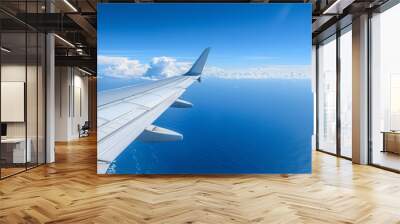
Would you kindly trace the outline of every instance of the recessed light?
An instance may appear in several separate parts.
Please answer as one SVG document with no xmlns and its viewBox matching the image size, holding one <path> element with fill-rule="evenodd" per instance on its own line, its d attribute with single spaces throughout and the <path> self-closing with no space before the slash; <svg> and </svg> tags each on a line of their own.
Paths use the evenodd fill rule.
<svg viewBox="0 0 400 224">
<path fill-rule="evenodd" d="M 90 76 L 91 76 L 93 75 L 89 72 L 78 67 L 78 71 L 79 70 L 84 73 Z"/>
<path fill-rule="evenodd" d="M 73 48 L 75 48 L 75 45 L 74 45 L 70 42 L 60 36 L 56 34 L 53 35 L 65 43 Z"/>
<path fill-rule="evenodd" d="M 64 0 L 64 3 L 68 5 L 74 12 L 78 12 L 78 11 L 68 0 Z"/>
<path fill-rule="evenodd" d="M 346 8 L 354 2 L 356 0 L 337 0 L 325 10 L 324 11 L 322 14 L 324 15 L 331 14 L 342 14 L 344 9 Z"/>
<path fill-rule="evenodd" d="M 1 51 L 3 51 L 7 53 L 10 53 L 12 51 L 4 47 L 1 47 Z"/>
</svg>

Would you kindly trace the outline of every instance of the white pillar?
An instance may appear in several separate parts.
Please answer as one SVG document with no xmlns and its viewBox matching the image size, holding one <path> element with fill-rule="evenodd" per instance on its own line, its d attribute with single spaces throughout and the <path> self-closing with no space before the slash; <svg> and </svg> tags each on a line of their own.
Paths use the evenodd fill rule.
<svg viewBox="0 0 400 224">
<path fill-rule="evenodd" d="M 365 14 L 353 19 L 352 30 L 352 71 L 353 75 L 352 82 L 352 94 L 353 95 L 352 104 L 352 162 L 359 164 L 368 164 L 368 15 Z"/>
<path fill-rule="evenodd" d="M 55 161 L 55 146 L 54 142 L 55 124 L 55 43 L 53 34 L 47 34 L 46 39 L 46 60 L 47 64 L 46 71 L 46 147 L 46 163 L 51 163 Z"/>
<path fill-rule="evenodd" d="M 47 34 L 46 41 L 46 50 L 47 48 L 46 57 L 47 64 L 46 79 L 46 121 L 46 163 L 51 163 L 55 161 L 55 146 L 54 142 L 55 124 L 55 42 L 53 34 Z"/>
</svg>

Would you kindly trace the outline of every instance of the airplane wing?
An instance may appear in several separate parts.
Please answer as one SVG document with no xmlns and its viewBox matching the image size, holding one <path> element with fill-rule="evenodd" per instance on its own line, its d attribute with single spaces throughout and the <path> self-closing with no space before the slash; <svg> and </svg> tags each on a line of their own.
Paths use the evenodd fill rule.
<svg viewBox="0 0 400 224">
<path fill-rule="evenodd" d="M 177 132 L 156 126 L 152 124 L 161 114 L 171 106 L 180 108 L 191 107 L 192 104 L 179 98 L 194 81 L 199 80 L 210 50 L 206 48 L 188 72 L 181 76 L 177 76 L 145 84 L 125 87 L 105 91 L 98 93 L 98 104 L 97 109 L 98 113 L 97 126 L 98 124 L 97 141 L 98 145 L 97 150 L 97 169 L 99 174 L 104 174 L 113 160 L 123 151 L 136 139 L 148 142 L 160 142 L 181 140 L 183 136 Z"/>
</svg>

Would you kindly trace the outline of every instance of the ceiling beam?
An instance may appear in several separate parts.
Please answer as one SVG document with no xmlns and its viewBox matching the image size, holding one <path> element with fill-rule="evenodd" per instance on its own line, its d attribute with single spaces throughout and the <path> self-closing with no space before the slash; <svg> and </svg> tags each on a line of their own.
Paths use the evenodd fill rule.
<svg viewBox="0 0 400 224">
<path fill-rule="evenodd" d="M 58 66 L 69 66 L 82 67 L 86 67 L 93 71 L 96 71 L 97 69 L 97 61 L 96 57 L 88 56 L 55 56 L 55 65 Z"/>
<path fill-rule="evenodd" d="M 86 18 L 79 14 L 68 14 L 67 16 L 72 20 L 79 26 L 80 26 L 85 33 L 85 34 L 89 36 L 91 38 L 87 38 L 87 40 L 90 44 L 91 46 L 95 46 L 96 44 L 97 32 L 96 28 L 95 28 L 90 24 Z"/>
</svg>

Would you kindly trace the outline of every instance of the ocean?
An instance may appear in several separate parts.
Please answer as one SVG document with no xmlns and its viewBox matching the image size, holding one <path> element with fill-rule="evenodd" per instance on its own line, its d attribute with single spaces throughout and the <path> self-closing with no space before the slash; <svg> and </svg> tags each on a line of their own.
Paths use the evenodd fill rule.
<svg viewBox="0 0 400 224">
<path fill-rule="evenodd" d="M 135 141 L 128 146 L 116 159 L 107 173 L 124 174 L 288 174 L 311 173 L 311 139 L 313 127 L 313 98 L 311 90 L 311 81 L 307 79 L 235 79 L 203 78 L 201 83 L 195 83 L 180 97 L 194 104 L 193 108 L 170 108 L 155 121 L 155 125 L 170 129 L 183 134 L 183 140 L 178 142 L 156 143 L 146 143 Z M 99 78 L 99 86 L 100 90 L 126 85 L 127 81 L 119 83 Z"/>
</svg>

